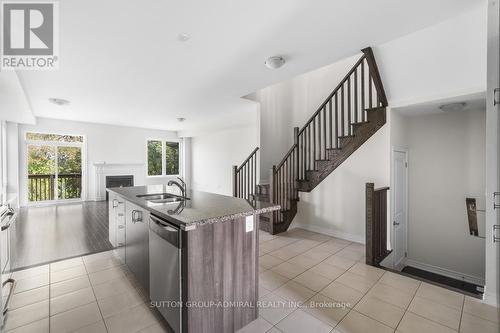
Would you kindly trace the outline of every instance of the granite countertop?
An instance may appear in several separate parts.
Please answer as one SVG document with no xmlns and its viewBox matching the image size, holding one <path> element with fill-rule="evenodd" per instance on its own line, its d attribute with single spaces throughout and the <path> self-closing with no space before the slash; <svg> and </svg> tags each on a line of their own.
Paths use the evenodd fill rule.
<svg viewBox="0 0 500 333">
<path fill-rule="evenodd" d="M 275 211 L 280 209 L 279 205 L 258 201 L 249 201 L 244 199 L 210 193 L 200 191 L 186 190 L 186 196 L 190 199 L 185 201 L 158 204 L 150 202 L 137 195 L 169 193 L 176 195 L 180 195 L 180 191 L 178 187 L 174 186 L 160 185 L 149 185 L 147 186 L 141 186 L 114 188 L 107 189 L 108 191 L 116 193 L 125 199 L 147 210 L 158 217 L 163 219 L 180 227 L 184 230 L 188 230 L 198 225 L 221 222 L 241 217 Z"/>
</svg>

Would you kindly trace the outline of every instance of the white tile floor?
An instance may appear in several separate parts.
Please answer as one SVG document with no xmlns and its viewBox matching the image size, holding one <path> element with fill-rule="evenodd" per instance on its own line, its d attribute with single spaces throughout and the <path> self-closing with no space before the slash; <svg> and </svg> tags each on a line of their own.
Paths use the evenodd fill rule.
<svg viewBox="0 0 500 333">
<path fill-rule="evenodd" d="M 3 331 L 10 333 L 60 333 L 69 332 L 104 333 L 108 332 L 124 333 L 128 332 L 132 333 L 139 332 L 144 333 L 165 332 L 163 325 L 157 316 L 149 307 L 144 293 L 136 283 L 132 275 L 114 256 L 112 252 L 103 252 L 96 254 L 67 260 L 12 273 L 13 277 L 18 281 Z"/>
<path fill-rule="evenodd" d="M 261 305 L 273 304 L 278 306 L 260 309 L 260 318 L 239 332 L 298 332 L 369 333 L 384 332 L 413 333 L 453 332 L 474 333 L 500 333 L 500 312 L 498 308 L 489 306 L 462 294 L 369 266 L 364 264 L 364 253 L 365 249 L 363 245 L 299 229 L 294 229 L 276 236 L 260 232 L 260 293 Z M 349 305 L 345 307 L 334 307 L 335 303 Z"/>
<path fill-rule="evenodd" d="M 418 333 L 449 332 L 477 333 L 500 332 L 500 311 L 461 294 L 369 266 L 364 264 L 364 246 L 359 244 L 299 229 L 294 229 L 276 236 L 260 232 L 260 296 L 261 306 L 259 318 L 239 332 L 311 332 L 351 333 L 378 332 Z M 89 332 L 152 333 L 166 331 L 158 317 L 148 306 L 146 298 L 129 272 L 109 251 L 16 272 L 14 277 L 18 280 L 16 292 L 12 300 L 10 313 L 4 330 L 10 333 Z"/>
</svg>

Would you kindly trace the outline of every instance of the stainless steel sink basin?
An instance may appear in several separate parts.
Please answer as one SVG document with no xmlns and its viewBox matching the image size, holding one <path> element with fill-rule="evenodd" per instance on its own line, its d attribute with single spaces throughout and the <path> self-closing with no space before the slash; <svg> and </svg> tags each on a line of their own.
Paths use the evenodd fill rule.
<svg viewBox="0 0 500 333">
<path fill-rule="evenodd" d="M 189 200 L 189 198 L 179 196 L 169 193 L 161 193 L 159 194 L 151 194 L 137 195 L 137 197 L 142 198 L 147 201 L 152 203 L 159 204 L 164 204 L 178 202 L 182 201 Z"/>
</svg>

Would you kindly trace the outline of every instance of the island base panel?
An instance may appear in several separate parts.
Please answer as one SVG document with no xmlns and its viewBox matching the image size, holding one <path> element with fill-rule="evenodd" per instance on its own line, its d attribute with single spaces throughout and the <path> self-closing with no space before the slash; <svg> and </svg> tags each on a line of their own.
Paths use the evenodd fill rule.
<svg viewBox="0 0 500 333">
<path fill-rule="evenodd" d="M 182 269 L 183 300 L 186 305 L 183 309 L 183 332 L 234 332 L 258 318 L 257 302 L 258 298 L 258 236 L 259 224 L 258 215 L 254 215 L 253 229 L 250 231 L 245 217 L 218 223 L 199 226 L 194 230 L 182 233 L 183 240 Z"/>
</svg>

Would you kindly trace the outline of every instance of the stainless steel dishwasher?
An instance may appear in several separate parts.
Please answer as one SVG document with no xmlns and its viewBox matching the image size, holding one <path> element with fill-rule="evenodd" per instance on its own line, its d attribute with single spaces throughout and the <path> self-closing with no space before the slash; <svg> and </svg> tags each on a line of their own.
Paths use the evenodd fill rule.
<svg viewBox="0 0 500 333">
<path fill-rule="evenodd" d="M 149 262 L 150 266 L 150 298 L 154 305 L 166 320 L 171 328 L 176 332 L 181 332 L 181 289 L 180 254 L 181 242 L 180 237 L 181 233 L 179 228 L 155 216 L 151 215 L 149 225 L 149 250 L 150 258 Z"/>
</svg>

